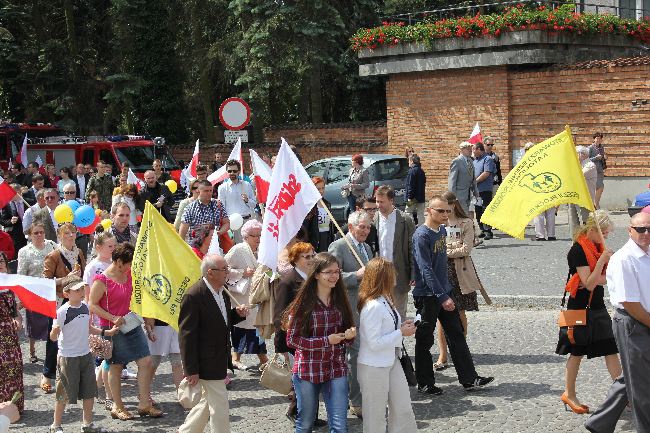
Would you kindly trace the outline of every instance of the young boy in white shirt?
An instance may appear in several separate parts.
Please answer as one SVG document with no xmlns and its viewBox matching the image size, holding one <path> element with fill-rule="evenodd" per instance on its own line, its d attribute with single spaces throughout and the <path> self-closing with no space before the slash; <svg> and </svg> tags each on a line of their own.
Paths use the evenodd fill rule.
<svg viewBox="0 0 650 433">
<path fill-rule="evenodd" d="M 92 325 L 90 321 L 90 313 L 87 304 L 83 301 L 85 293 L 86 283 L 77 276 L 67 278 L 67 283 L 63 289 L 64 297 L 69 300 L 59 308 L 50 335 L 52 341 L 58 340 L 57 378 L 56 389 L 56 402 L 54 414 L 54 422 L 50 429 L 50 433 L 64 433 L 61 426 L 62 416 L 67 402 L 75 404 L 79 398 L 83 401 L 83 422 L 82 433 L 100 433 L 108 431 L 92 423 L 94 399 L 97 395 L 97 387 L 95 379 L 95 367 L 94 358 L 90 352 L 88 340 L 88 334 L 113 336 L 119 328 L 115 327 L 105 331 Z"/>
</svg>

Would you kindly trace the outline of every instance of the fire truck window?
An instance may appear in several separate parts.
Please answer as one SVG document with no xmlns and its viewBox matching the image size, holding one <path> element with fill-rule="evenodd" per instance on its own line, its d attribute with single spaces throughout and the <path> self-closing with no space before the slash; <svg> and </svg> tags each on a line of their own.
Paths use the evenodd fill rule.
<svg viewBox="0 0 650 433">
<path fill-rule="evenodd" d="M 90 164 L 94 166 L 95 165 L 94 156 L 94 149 L 85 149 L 83 152 L 82 160 L 83 164 Z"/>
<path fill-rule="evenodd" d="M 112 171 L 111 175 L 115 176 L 120 173 L 119 172 L 119 168 L 113 155 L 111 151 L 106 149 L 100 151 L 100 154 L 99 159 L 112 166 Z"/>
<path fill-rule="evenodd" d="M 9 157 L 9 152 L 7 148 L 7 137 L 4 135 L 0 135 L 0 160 L 7 161 Z"/>
</svg>

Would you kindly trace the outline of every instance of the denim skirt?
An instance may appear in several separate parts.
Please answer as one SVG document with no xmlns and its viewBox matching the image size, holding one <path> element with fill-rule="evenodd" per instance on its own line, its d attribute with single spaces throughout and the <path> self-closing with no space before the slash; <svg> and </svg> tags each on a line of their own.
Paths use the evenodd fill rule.
<svg viewBox="0 0 650 433">
<path fill-rule="evenodd" d="M 125 365 L 130 362 L 143 358 L 150 355 L 147 339 L 142 327 L 139 326 L 125 334 L 118 331 L 112 338 L 113 345 L 112 358 L 107 361 L 111 364 L 118 364 Z"/>
</svg>

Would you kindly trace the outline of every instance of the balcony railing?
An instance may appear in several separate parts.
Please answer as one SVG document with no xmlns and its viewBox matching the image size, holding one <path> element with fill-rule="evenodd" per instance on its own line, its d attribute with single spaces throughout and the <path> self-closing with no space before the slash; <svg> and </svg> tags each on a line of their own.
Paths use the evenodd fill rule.
<svg viewBox="0 0 650 433">
<path fill-rule="evenodd" d="M 537 0 L 512 0 L 508 1 L 502 1 L 493 3 L 461 5 L 448 8 L 400 14 L 384 17 L 382 21 L 389 22 L 402 22 L 409 25 L 424 21 L 435 21 L 448 18 L 455 18 L 465 16 L 473 16 L 479 13 L 483 15 L 502 12 L 508 7 L 512 7 L 521 4 L 531 7 L 545 6 L 551 9 L 555 9 L 566 4 L 562 2 Z M 616 15 L 622 18 L 635 19 L 642 19 L 650 17 L 650 8 L 645 8 L 641 9 L 614 5 L 578 2 L 579 3 L 568 3 L 574 6 L 575 12 L 580 13 L 588 12 L 598 14 L 605 14 Z M 644 5 L 649 2 L 643 2 Z"/>
</svg>

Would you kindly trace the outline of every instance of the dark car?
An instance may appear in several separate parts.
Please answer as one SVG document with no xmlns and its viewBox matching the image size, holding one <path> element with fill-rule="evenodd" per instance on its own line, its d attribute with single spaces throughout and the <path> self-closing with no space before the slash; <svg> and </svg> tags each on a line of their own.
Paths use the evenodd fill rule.
<svg viewBox="0 0 650 433">
<path fill-rule="evenodd" d="M 325 179 L 326 183 L 324 198 L 331 203 L 331 211 L 338 222 L 345 221 L 350 212 L 346 198 L 341 195 L 341 187 L 348 183 L 348 178 L 351 167 L 351 155 L 318 160 L 306 165 L 306 170 L 310 177 L 320 176 Z M 408 162 L 405 157 L 396 155 L 378 154 L 362 154 L 364 161 L 363 167 L 368 170 L 370 182 L 366 194 L 369 197 L 374 195 L 374 191 L 381 185 L 390 185 L 396 192 L 395 205 L 401 209 L 405 207 L 405 182 L 408 171 Z"/>
</svg>

